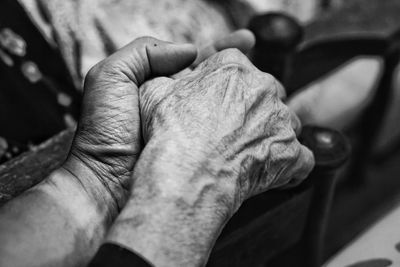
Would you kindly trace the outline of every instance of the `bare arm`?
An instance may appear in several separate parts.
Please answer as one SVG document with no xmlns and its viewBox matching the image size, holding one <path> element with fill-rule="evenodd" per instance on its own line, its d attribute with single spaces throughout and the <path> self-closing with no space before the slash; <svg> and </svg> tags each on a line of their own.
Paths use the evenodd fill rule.
<svg viewBox="0 0 400 267">
<path fill-rule="evenodd" d="M 96 184 L 96 179 L 91 179 L 93 182 L 91 186 L 85 187 L 65 169 L 61 168 L 52 173 L 45 181 L 4 206 L 0 211 L 0 243 L 0 266 L 61 266 L 84 265 L 90 256 L 95 252 L 105 233 L 116 214 L 115 204 L 110 195 L 101 184 Z"/>
</svg>

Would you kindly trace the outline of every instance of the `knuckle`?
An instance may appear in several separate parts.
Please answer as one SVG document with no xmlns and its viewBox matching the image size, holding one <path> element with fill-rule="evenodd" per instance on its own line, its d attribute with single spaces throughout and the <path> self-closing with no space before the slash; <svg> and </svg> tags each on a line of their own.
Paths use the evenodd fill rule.
<svg viewBox="0 0 400 267">
<path fill-rule="evenodd" d="M 302 145 L 302 149 L 304 150 L 305 156 L 305 167 L 310 171 L 314 168 L 315 164 L 315 159 L 314 155 L 311 150 L 306 147 Z"/>
<path fill-rule="evenodd" d="M 307 178 L 314 167 L 315 163 L 313 154 L 308 148 L 303 145 L 302 146 L 299 142 L 299 148 L 300 152 L 298 156 L 297 155 L 298 160 L 297 161 L 299 165 L 299 167 L 297 171 L 297 179 L 299 179 L 303 180 Z"/>
<path fill-rule="evenodd" d="M 266 79 L 269 83 L 269 89 L 273 92 L 275 97 L 279 98 L 279 83 L 275 77 L 270 74 L 266 74 Z"/>
<path fill-rule="evenodd" d="M 278 121 L 278 123 L 281 123 L 284 128 L 287 129 L 293 130 L 291 126 L 292 126 L 292 118 L 291 113 L 287 105 L 286 105 L 278 99 L 277 101 L 276 110 L 276 114 Z M 274 96 L 276 93 L 277 92 L 274 92 Z"/>
<path fill-rule="evenodd" d="M 114 62 L 114 60 L 109 58 L 107 58 L 103 60 L 94 65 L 88 72 L 85 78 L 85 85 L 89 85 L 98 82 L 108 82 L 112 80 L 115 81 L 120 79 L 124 76 L 121 75 L 121 69 L 118 62 Z"/>
<path fill-rule="evenodd" d="M 92 77 L 97 75 L 99 71 L 101 62 L 98 62 L 98 63 L 91 67 L 87 73 L 86 77 L 87 76 L 88 77 Z"/>
<path fill-rule="evenodd" d="M 296 114 L 291 110 L 289 109 L 290 110 L 291 120 L 291 125 L 294 130 L 296 133 L 296 135 L 299 135 L 302 129 L 302 124 L 300 120 Z"/>
<path fill-rule="evenodd" d="M 142 98 L 146 100 L 151 99 L 160 99 L 165 95 L 166 95 L 169 90 L 169 86 L 171 83 L 171 79 L 167 77 L 158 77 L 153 79 L 146 82 L 140 86 L 139 92 L 140 98 Z"/>
<path fill-rule="evenodd" d="M 104 70 L 104 65 L 105 65 L 103 61 L 100 61 L 92 67 L 90 69 L 87 73 L 85 79 L 85 83 L 90 83 L 94 81 L 100 77 L 101 77 Z"/>
<path fill-rule="evenodd" d="M 285 99 L 287 95 L 286 92 L 285 88 L 283 86 L 277 79 L 273 77 L 275 86 L 278 93 L 278 97 L 281 99 Z"/>
<path fill-rule="evenodd" d="M 266 81 L 272 86 L 276 87 L 278 82 L 277 81 L 275 77 L 269 73 L 263 72 L 262 72 L 264 80 Z"/>
<path fill-rule="evenodd" d="M 218 53 L 224 63 L 237 63 L 242 64 L 246 66 L 253 66 L 253 65 L 247 57 L 247 56 L 242 53 L 239 49 L 235 48 L 228 48 L 230 49 L 226 49 Z"/>
<path fill-rule="evenodd" d="M 114 74 L 115 70 L 117 69 L 119 65 L 119 61 L 115 60 L 112 56 L 109 57 L 104 59 L 95 64 L 88 72 L 87 76 L 89 76 L 91 78 L 97 78 L 97 77 L 111 73 Z"/>
<path fill-rule="evenodd" d="M 279 86 L 279 82 L 271 75 L 267 73 L 261 72 L 255 76 L 256 78 L 256 88 L 258 88 L 258 90 L 261 90 L 261 93 L 264 94 L 269 97 L 276 99 L 280 98 Z"/>
</svg>

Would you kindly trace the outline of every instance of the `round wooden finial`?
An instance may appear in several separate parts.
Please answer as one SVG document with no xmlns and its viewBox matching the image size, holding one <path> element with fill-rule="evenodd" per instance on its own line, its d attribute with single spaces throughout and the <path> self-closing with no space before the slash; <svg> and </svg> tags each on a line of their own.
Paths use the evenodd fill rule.
<svg viewBox="0 0 400 267">
<path fill-rule="evenodd" d="M 251 19 L 249 23 L 249 29 L 255 34 L 256 38 L 256 46 L 261 46 L 271 48 L 276 48 L 282 50 L 291 50 L 295 48 L 301 41 L 303 36 L 303 30 L 299 23 L 292 17 L 283 13 L 268 13 L 256 16 Z"/>
<path fill-rule="evenodd" d="M 314 126 L 304 126 L 300 138 L 301 143 L 309 148 L 313 153 L 315 157 L 316 165 L 325 167 L 329 168 L 336 168 L 342 165 L 348 158 L 350 154 L 350 146 L 349 142 L 346 137 L 339 132 L 335 130 Z"/>
</svg>

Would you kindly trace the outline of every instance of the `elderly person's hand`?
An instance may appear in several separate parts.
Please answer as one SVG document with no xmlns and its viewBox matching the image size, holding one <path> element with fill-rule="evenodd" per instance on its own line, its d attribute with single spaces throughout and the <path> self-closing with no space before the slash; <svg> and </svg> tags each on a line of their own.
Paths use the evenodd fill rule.
<svg viewBox="0 0 400 267">
<path fill-rule="evenodd" d="M 269 189 L 285 185 L 292 180 L 302 180 L 307 176 L 312 166 L 313 160 L 311 152 L 299 143 L 296 137 L 294 127 L 300 127 L 296 118 L 282 102 L 279 97 L 283 89 L 273 77 L 256 69 L 244 55 L 237 50 L 231 49 L 219 53 L 203 63 L 191 73 L 183 77 L 175 79 L 167 78 L 158 78 L 144 84 L 140 90 L 140 104 L 142 120 L 143 136 L 146 142 L 157 143 L 157 146 L 170 148 L 169 153 L 177 155 L 160 162 L 167 165 L 185 166 L 185 173 L 195 173 L 200 170 L 206 171 L 222 183 L 229 182 L 235 184 L 235 189 L 229 197 L 235 199 L 235 203 L 239 204 L 246 198 Z"/>
<path fill-rule="evenodd" d="M 63 167 L 79 179 L 90 190 L 96 190 L 96 180 L 107 189 L 103 192 L 93 192 L 94 195 L 104 194 L 101 198 L 108 198 L 112 201 L 105 201 L 113 206 L 111 210 L 115 214 L 125 203 L 130 181 L 131 173 L 143 146 L 140 122 L 138 94 L 138 86 L 151 77 L 172 75 L 189 65 L 196 59 L 192 66 L 196 65 L 206 58 L 217 52 L 226 48 L 234 47 L 246 52 L 250 50 L 254 44 L 254 37 L 248 30 L 239 30 L 200 49 L 198 53 L 193 45 L 178 45 L 164 42 L 148 37 L 141 38 L 102 61 L 90 70 L 85 80 L 85 86 L 81 117 L 69 157 Z M 96 179 L 88 179 L 89 176 Z"/>
<path fill-rule="evenodd" d="M 130 199 L 108 235 L 108 242 L 114 242 L 130 248 L 142 255 L 157 266 L 199 266 L 204 263 L 211 247 L 226 221 L 239 207 L 246 198 L 269 189 L 285 185 L 292 180 L 300 181 L 308 175 L 313 166 L 313 154 L 297 141 L 292 120 L 294 116 L 278 97 L 282 89 L 273 77 L 256 69 L 243 54 L 234 48 L 218 53 L 202 63 L 191 72 L 169 78 L 157 78 L 144 84 L 139 90 L 139 94 L 143 136 L 146 146 L 135 168 L 134 175 L 134 184 Z"/>
</svg>

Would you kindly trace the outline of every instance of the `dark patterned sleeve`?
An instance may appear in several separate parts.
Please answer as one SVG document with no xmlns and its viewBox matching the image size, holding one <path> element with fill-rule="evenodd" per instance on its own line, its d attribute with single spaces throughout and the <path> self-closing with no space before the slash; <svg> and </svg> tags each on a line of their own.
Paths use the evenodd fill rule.
<svg viewBox="0 0 400 267">
<path fill-rule="evenodd" d="M 124 267 L 155 267 L 149 263 L 144 259 L 140 256 L 133 252 L 116 244 L 106 243 L 101 246 L 92 260 L 87 267 L 111 267 L 115 266 Z"/>
</svg>

